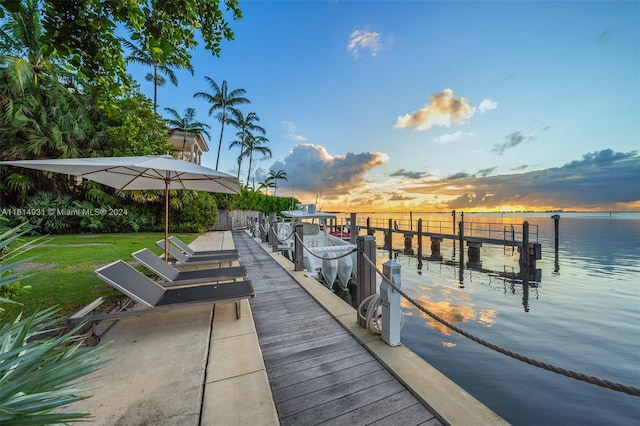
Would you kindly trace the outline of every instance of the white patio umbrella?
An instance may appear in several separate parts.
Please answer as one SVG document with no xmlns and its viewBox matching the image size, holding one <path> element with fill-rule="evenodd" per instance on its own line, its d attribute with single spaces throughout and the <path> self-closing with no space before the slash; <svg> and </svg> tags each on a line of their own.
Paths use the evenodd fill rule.
<svg viewBox="0 0 640 426">
<path fill-rule="evenodd" d="M 147 156 L 79 158 L 69 159 L 34 160 L 1 161 L 0 165 L 9 165 L 32 169 L 48 171 L 78 176 L 121 190 L 165 190 L 165 259 L 167 261 L 169 204 L 169 189 L 187 189 L 211 192 L 236 194 L 240 192 L 238 179 L 230 175 L 167 155 L 149 155 Z"/>
</svg>

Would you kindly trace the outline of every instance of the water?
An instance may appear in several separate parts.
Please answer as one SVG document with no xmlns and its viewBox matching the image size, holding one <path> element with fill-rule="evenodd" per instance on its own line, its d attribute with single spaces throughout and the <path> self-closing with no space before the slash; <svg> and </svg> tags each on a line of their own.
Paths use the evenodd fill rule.
<svg viewBox="0 0 640 426">
<path fill-rule="evenodd" d="M 495 274 L 465 269 L 461 284 L 457 262 L 459 254 L 451 242 L 442 242 L 442 254 L 449 263 L 425 261 L 422 270 L 418 271 L 415 257 L 400 255 L 403 289 L 428 309 L 475 336 L 514 352 L 552 365 L 623 384 L 640 387 L 640 213 L 560 213 L 558 256 L 554 249 L 554 223 L 549 214 L 518 215 L 514 214 L 465 214 L 465 222 L 490 223 L 495 230 L 512 224 L 520 232 L 524 220 L 537 226 L 538 238 L 542 245 L 542 259 L 536 263 L 543 276 L 539 284 L 533 284 L 526 298 L 521 284 Z M 628 425 L 640 422 L 640 398 L 565 377 L 530 365 L 496 352 L 455 333 L 424 314 L 409 303 L 403 301 L 405 323 L 402 332 L 402 343 L 408 347 L 483 403 L 514 425 L 597 424 Z M 484 244 L 481 250 L 482 269 L 503 272 L 519 271 L 517 251 Z M 358 214 L 358 224 L 363 226 L 367 217 L 378 220 L 375 226 L 386 226 L 388 219 L 397 220 L 401 230 L 409 227 L 409 214 Z M 421 215 L 413 213 L 414 226 L 419 217 L 435 226 L 436 221 L 442 221 L 448 234 L 452 230 L 451 215 Z M 404 240 L 401 234 L 394 234 L 393 248 L 404 249 Z M 388 252 L 378 249 L 378 266 L 388 259 Z M 430 239 L 423 238 L 423 255 L 430 255 Z M 383 236 L 378 231 L 375 236 L 380 247 Z M 413 248 L 417 250 L 417 238 L 413 239 Z"/>
</svg>

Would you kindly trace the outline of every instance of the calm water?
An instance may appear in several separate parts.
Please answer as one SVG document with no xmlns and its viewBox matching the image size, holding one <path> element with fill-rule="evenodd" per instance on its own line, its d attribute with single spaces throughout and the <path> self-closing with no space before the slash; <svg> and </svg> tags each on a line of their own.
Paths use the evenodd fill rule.
<svg viewBox="0 0 640 426">
<path fill-rule="evenodd" d="M 528 298 L 524 299 L 522 285 L 494 274 L 465 269 L 461 284 L 457 263 L 426 262 L 418 272 L 416 258 L 400 255 L 403 288 L 426 308 L 478 337 L 528 357 L 560 367 L 640 388 L 640 213 L 590 214 L 560 213 L 558 256 L 554 249 L 554 223 L 549 214 L 501 215 L 466 214 L 464 219 L 478 228 L 490 223 L 493 230 L 513 224 L 516 231 L 521 231 L 524 219 L 537 227 L 538 239 L 542 244 L 542 259 L 536 264 L 542 273 L 541 282 L 529 290 Z M 638 424 L 640 420 L 640 398 L 565 377 L 527 364 L 493 351 L 453 332 L 423 314 L 408 303 L 403 303 L 405 323 L 402 333 L 402 342 L 467 391 L 511 423 L 517 425 L 613 424 L 618 425 Z M 500 272 L 518 271 L 518 253 L 502 247 L 485 245 L 481 248 L 482 268 Z M 358 214 L 358 223 L 363 226 L 367 217 L 380 220 L 376 226 L 386 226 L 387 219 L 396 219 L 401 229 L 409 227 L 409 214 Z M 412 220 L 421 218 L 432 226 L 441 220 L 448 234 L 452 228 L 451 215 L 422 215 L 413 213 Z M 460 249 L 445 241 L 442 245 L 444 260 L 457 260 Z M 404 249 L 402 234 L 394 234 L 394 248 Z M 378 249 L 378 265 L 388 260 L 388 252 Z M 424 255 L 430 254 L 430 239 L 424 238 Z M 378 232 L 376 238 L 380 246 L 383 234 Z M 417 250 L 417 238 L 413 239 L 413 248 Z"/>
</svg>

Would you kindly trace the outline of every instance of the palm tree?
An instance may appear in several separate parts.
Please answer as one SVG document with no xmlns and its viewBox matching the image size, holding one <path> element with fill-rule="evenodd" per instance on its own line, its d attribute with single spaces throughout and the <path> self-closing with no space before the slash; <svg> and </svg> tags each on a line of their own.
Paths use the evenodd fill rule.
<svg viewBox="0 0 640 426">
<path fill-rule="evenodd" d="M 265 193 L 267 193 L 269 188 L 273 188 L 274 186 L 273 182 L 272 182 L 267 179 L 263 182 L 259 182 L 258 186 L 258 190 L 261 191 L 263 188 L 265 191 Z"/>
<path fill-rule="evenodd" d="M 270 170 L 267 177 L 267 181 L 273 181 L 273 186 L 275 189 L 274 195 L 277 195 L 277 191 L 278 187 L 277 182 L 279 180 L 288 180 L 286 174 L 287 173 L 283 170 L 275 171 L 274 170 Z"/>
<path fill-rule="evenodd" d="M 51 158 L 78 156 L 84 144 L 91 143 L 91 138 L 86 135 L 92 131 L 93 126 L 87 116 L 87 112 L 78 95 L 80 91 L 75 88 L 75 76 L 50 54 L 51 50 L 46 44 L 37 0 L 26 0 L 5 16 L 0 31 L 0 83 L 0 141 L 3 147 L 0 157 L 4 158 L 53 157 Z"/>
<path fill-rule="evenodd" d="M 243 151 L 239 157 L 239 162 L 241 157 L 249 157 L 249 165 L 247 178 L 247 182 L 249 182 L 252 165 L 253 156 L 254 150 L 264 155 L 268 155 L 271 159 L 272 154 L 270 149 L 264 145 L 269 142 L 269 139 L 263 136 L 258 136 L 250 135 L 246 138 Z"/>
<path fill-rule="evenodd" d="M 184 116 L 180 116 L 173 108 L 165 108 L 165 112 L 169 114 L 171 118 L 164 120 L 168 125 L 174 128 L 177 128 L 183 131 L 184 136 L 182 150 L 182 158 L 184 161 L 184 153 L 186 145 L 186 137 L 187 133 L 191 133 L 195 137 L 203 134 L 210 138 L 208 130 L 211 127 L 207 124 L 195 121 L 195 108 L 186 108 L 185 111 Z"/>
<path fill-rule="evenodd" d="M 65 70 L 62 64 L 55 62 L 49 54 L 50 50 L 44 42 L 44 34 L 37 0 L 26 0 L 5 17 L 5 21 L 0 30 L 0 49 L 3 53 L 0 57 L 0 68 L 3 72 L 3 80 L 16 93 L 22 93 L 31 88 L 49 82 L 59 83 L 59 77 L 71 78 L 71 74 Z"/>
<path fill-rule="evenodd" d="M 153 73 L 149 73 L 145 76 L 145 80 L 153 82 L 154 86 L 154 96 L 153 98 L 154 112 L 157 112 L 157 90 L 158 86 L 162 86 L 166 83 L 166 79 L 159 73 L 166 75 L 173 85 L 177 86 L 178 82 L 177 78 L 171 67 L 175 67 L 184 68 L 190 71 L 193 76 L 194 71 L 192 67 L 189 63 L 180 63 L 168 60 L 162 60 L 158 58 L 157 50 L 149 47 L 148 45 L 143 48 L 139 47 L 127 40 L 122 39 L 122 43 L 131 51 L 130 55 L 126 58 L 127 63 L 131 62 L 153 67 Z"/>
<path fill-rule="evenodd" d="M 212 105 L 209 111 L 209 117 L 217 110 L 221 111 L 215 116 L 221 124 L 221 129 L 216 162 L 216 170 L 218 170 L 224 127 L 228 120 L 230 114 L 238 111 L 236 107 L 241 104 L 251 103 L 248 99 L 242 96 L 247 92 L 243 89 L 236 89 L 229 92 L 227 87 L 227 83 L 224 79 L 220 87 L 211 77 L 205 76 L 205 79 L 212 89 L 212 93 L 198 92 L 193 95 L 194 98 L 203 98 Z"/>
<path fill-rule="evenodd" d="M 237 147 L 240 149 L 240 153 L 237 159 L 238 161 L 238 179 L 240 172 L 241 165 L 243 158 L 247 156 L 244 153 L 246 145 L 249 138 L 253 137 L 254 132 L 258 132 L 263 135 L 266 134 L 266 130 L 262 127 L 254 123 L 261 121 L 255 112 L 249 112 L 245 117 L 241 111 L 236 110 L 232 112 L 232 116 L 227 119 L 227 122 L 235 127 L 239 130 L 236 134 L 238 139 L 231 142 L 229 148 L 230 149 Z"/>
</svg>

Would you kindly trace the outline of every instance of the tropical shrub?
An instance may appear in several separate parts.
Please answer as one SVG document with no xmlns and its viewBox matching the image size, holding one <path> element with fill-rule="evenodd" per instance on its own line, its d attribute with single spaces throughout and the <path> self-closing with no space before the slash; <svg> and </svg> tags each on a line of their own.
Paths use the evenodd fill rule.
<svg viewBox="0 0 640 426">
<path fill-rule="evenodd" d="M 89 416 L 88 412 L 64 411 L 70 404 L 88 397 L 77 387 L 70 385 L 87 374 L 99 368 L 105 360 L 99 353 L 99 347 L 88 350 L 80 348 L 80 337 L 75 335 L 84 325 L 83 323 L 68 331 L 61 330 L 55 308 L 49 308 L 25 318 L 18 317 L 14 322 L 5 323 L 0 329 L 0 424 L 48 425 L 80 420 Z M 33 243 L 10 250 L 10 246 L 29 230 L 29 225 L 23 223 L 14 228 L 6 230 L 0 234 L 0 289 L 17 284 L 26 273 L 14 271 L 18 266 L 30 260 L 30 258 L 14 261 L 15 256 L 33 247 Z M 0 299 L 0 302 L 11 302 L 6 299 Z M 0 218 L 1 222 L 6 222 L 6 218 Z"/>
<path fill-rule="evenodd" d="M 74 222 L 78 223 L 78 218 L 71 213 L 74 209 L 72 198 L 67 195 L 62 196 L 52 192 L 42 191 L 33 196 L 28 198 L 23 208 L 11 207 L 11 211 L 15 212 L 14 218 L 19 222 L 27 222 L 32 225 L 33 230 L 44 234 L 69 232 L 73 228 Z"/>
<path fill-rule="evenodd" d="M 216 203 L 215 198 L 211 193 L 199 191 L 192 191 L 185 190 L 181 191 L 171 191 L 169 221 L 169 225 L 172 232 L 205 232 L 216 224 L 218 219 L 218 207 Z"/>
</svg>

